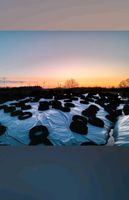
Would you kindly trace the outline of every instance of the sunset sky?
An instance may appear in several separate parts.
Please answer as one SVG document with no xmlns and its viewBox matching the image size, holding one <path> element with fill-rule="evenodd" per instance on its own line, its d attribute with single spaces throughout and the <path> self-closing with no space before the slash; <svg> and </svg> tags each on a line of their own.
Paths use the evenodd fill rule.
<svg viewBox="0 0 129 200">
<path fill-rule="evenodd" d="M 6 79 L 6 85 L 32 85 L 37 84 L 43 86 L 45 81 L 45 87 L 56 87 L 60 83 L 63 85 L 66 80 L 72 78 L 76 79 L 80 86 L 117 86 L 121 80 L 125 79 L 129 77 L 129 32 L 125 31 L 114 32 L 108 31 L 109 32 L 76 31 L 29 31 L 0 31 L 0 84 L 1 86 Z"/>
</svg>

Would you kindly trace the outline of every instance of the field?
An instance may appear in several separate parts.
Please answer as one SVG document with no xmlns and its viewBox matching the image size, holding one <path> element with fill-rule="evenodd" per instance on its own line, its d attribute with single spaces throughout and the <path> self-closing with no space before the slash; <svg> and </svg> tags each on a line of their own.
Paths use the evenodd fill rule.
<svg viewBox="0 0 129 200">
<path fill-rule="evenodd" d="M 61 88 L 49 89 L 43 89 L 40 87 L 22 87 L 18 88 L 0 88 L 0 145 L 54 145 L 62 146 L 63 145 L 93 145 L 124 146 L 129 146 L 129 89 L 111 88 L 110 89 L 104 88 L 77 88 L 65 89 Z"/>
</svg>

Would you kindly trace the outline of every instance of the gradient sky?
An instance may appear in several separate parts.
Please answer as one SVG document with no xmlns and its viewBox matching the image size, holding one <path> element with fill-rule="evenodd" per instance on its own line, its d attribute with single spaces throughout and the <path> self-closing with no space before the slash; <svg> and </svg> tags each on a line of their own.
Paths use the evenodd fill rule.
<svg viewBox="0 0 129 200">
<path fill-rule="evenodd" d="M 4 76 L 8 82 L 18 81 L 14 83 L 18 85 L 19 81 L 27 81 L 27 84 L 31 85 L 37 82 L 38 84 L 43 85 L 44 80 L 46 87 L 55 87 L 59 83 L 63 84 L 68 79 L 73 78 L 77 80 L 81 86 L 117 86 L 121 80 L 125 79 L 129 77 L 129 31 L 123 32 L 124 31 L 107 32 L 77 31 L 70 31 L 68 32 L 64 31 L 0 31 L 0 80 L 2 80 Z M 20 85 L 25 83 L 19 83 Z"/>
<path fill-rule="evenodd" d="M 110 30 L 129 30 L 129 0 L 45 0 L 4 0 L 0 0 L 0 29 L 3 30 L 45 30 Z"/>
</svg>

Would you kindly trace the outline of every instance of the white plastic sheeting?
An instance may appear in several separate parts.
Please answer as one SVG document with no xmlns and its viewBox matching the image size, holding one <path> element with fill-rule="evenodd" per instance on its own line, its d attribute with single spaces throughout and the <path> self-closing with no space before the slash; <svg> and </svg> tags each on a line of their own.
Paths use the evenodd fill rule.
<svg viewBox="0 0 129 200">
<path fill-rule="evenodd" d="M 81 135 L 77 133 L 72 132 L 69 128 L 70 124 L 72 120 L 72 116 L 78 114 L 76 115 L 81 115 L 82 110 L 86 109 L 87 108 L 90 104 L 94 104 L 95 103 L 91 103 L 88 105 L 80 104 L 80 98 L 78 101 L 73 101 L 74 105 L 75 103 L 75 108 L 71 108 L 71 112 L 66 113 L 55 109 L 50 108 L 49 110 L 45 111 L 38 111 L 38 107 L 39 103 L 34 103 L 32 102 L 26 103 L 32 106 L 32 109 L 28 110 L 26 110 L 32 112 L 33 116 L 32 117 L 25 120 L 20 120 L 19 121 L 17 117 L 11 117 L 9 113 L 4 113 L 1 109 L 0 114 L 0 123 L 3 125 L 7 126 L 7 130 L 5 135 L 1 136 L 0 137 L 0 142 L 5 144 L 16 145 L 21 145 L 19 144 L 25 145 L 29 144 L 30 140 L 29 139 L 29 130 L 33 127 L 37 125 L 41 125 L 41 124 L 47 127 L 49 132 L 49 138 L 51 142 L 55 145 L 75 145 L 80 144 L 83 142 L 87 142 L 92 141 L 100 145 L 101 144 L 105 144 L 107 141 L 108 137 L 108 133 L 112 125 L 112 124 L 109 120 L 104 117 L 107 113 L 101 106 L 97 105 L 100 109 L 98 113 L 97 112 L 97 116 L 103 120 L 105 124 L 104 128 L 101 128 L 93 126 L 89 124 L 88 125 L 88 134 L 86 135 Z M 13 102 L 7 102 L 6 104 L 8 105 Z M 47 99 L 42 99 L 39 101 L 47 101 L 45 100 Z M 62 104 L 64 104 L 64 100 L 61 100 Z M 48 101 L 51 99 L 46 100 Z"/>
<path fill-rule="evenodd" d="M 114 146 L 115 145 L 120 146 L 129 146 L 129 115 L 125 115 L 127 116 L 123 116 L 119 117 L 117 123 L 115 125 L 113 133 L 114 138 L 115 142 Z"/>
</svg>

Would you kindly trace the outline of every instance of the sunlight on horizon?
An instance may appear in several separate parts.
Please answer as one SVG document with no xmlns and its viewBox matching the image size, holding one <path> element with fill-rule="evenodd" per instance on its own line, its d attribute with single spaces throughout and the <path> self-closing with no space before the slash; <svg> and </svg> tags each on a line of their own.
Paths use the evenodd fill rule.
<svg viewBox="0 0 129 200">
<path fill-rule="evenodd" d="M 74 79 L 78 84 L 79 87 L 108 87 L 106 88 L 114 87 L 118 87 L 120 82 L 123 80 L 124 80 L 128 77 L 118 78 L 117 80 L 114 78 L 113 77 L 109 79 L 107 76 L 107 79 L 103 78 L 97 78 L 91 79 L 87 78 L 79 79 L 79 78 L 77 79 L 71 76 L 67 79 L 61 80 L 63 79 L 57 80 L 59 79 L 50 79 L 34 78 L 25 78 L 19 79 L 15 78 L 11 79 L 3 77 L 4 78 L 0 78 L 0 87 L 13 87 L 36 86 L 40 86 L 44 88 L 50 88 L 65 87 L 65 82 L 70 79 Z"/>
</svg>

